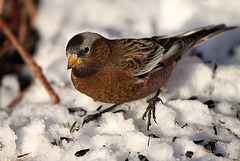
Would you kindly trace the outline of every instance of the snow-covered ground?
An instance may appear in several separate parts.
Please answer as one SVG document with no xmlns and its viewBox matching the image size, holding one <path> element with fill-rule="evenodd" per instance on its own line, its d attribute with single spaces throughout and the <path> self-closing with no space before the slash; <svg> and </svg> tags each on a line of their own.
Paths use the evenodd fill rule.
<svg viewBox="0 0 240 161">
<path fill-rule="evenodd" d="M 67 108 L 80 107 L 86 110 L 88 115 L 94 113 L 101 104 L 105 108 L 111 105 L 95 101 L 75 90 L 70 79 L 70 71 L 67 71 L 67 59 L 65 53 L 65 48 L 68 41 L 72 36 L 80 32 L 87 31 L 97 32 L 109 38 L 144 37 L 149 37 L 155 35 L 164 35 L 185 31 L 207 25 L 224 23 L 228 25 L 240 25 L 240 9 L 239 0 L 197 0 L 124 0 L 120 1 L 114 0 L 42 0 L 36 23 L 42 37 L 34 58 L 42 68 L 44 73 L 54 89 L 61 98 L 61 102 L 57 105 L 53 104 L 49 96 L 41 84 L 37 81 L 25 95 L 22 101 L 10 111 L 6 106 L 11 100 L 19 94 L 19 84 L 14 75 L 8 75 L 3 78 L 0 90 L 0 160 L 54 161 L 91 160 L 142 160 L 147 159 L 151 161 L 160 160 L 216 160 L 240 160 L 240 33 L 240 29 L 229 32 L 195 48 L 189 55 L 184 58 L 173 73 L 168 85 L 168 91 L 159 95 L 165 104 L 158 103 L 156 108 L 157 124 L 153 122 L 150 131 L 146 131 L 146 121 L 140 119 L 147 105 L 146 98 L 122 105 L 117 109 L 123 109 L 127 113 L 106 113 L 97 121 L 90 122 L 79 129 L 70 131 L 75 121 L 81 125 L 84 117 L 80 117 L 82 112 L 70 113 Z M 194 101 L 188 98 L 196 96 Z M 200 54 L 203 58 L 196 57 Z M 28 72 L 27 68 L 24 72 Z"/>
</svg>

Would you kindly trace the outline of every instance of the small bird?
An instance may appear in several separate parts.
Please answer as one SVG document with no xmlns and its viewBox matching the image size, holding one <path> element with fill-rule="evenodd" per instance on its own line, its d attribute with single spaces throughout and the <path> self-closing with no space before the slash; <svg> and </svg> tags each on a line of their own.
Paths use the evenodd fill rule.
<svg viewBox="0 0 240 161">
<path fill-rule="evenodd" d="M 150 119 L 152 110 L 154 121 L 155 119 L 155 103 L 160 100 L 158 96 L 165 88 L 173 70 L 189 49 L 213 37 L 237 27 L 227 27 L 223 24 L 220 25 L 203 27 L 186 32 L 168 36 L 154 36 L 149 38 L 133 39 L 108 39 L 96 33 L 88 32 L 84 32 L 76 35 L 69 40 L 66 49 L 66 54 L 68 58 L 68 69 L 72 69 L 71 74 L 71 78 L 74 85 L 78 91 L 87 95 L 95 100 L 102 102 L 119 104 L 132 101 L 143 98 L 151 94 L 156 93 L 155 96 L 148 100 L 149 105 L 143 117 L 144 119 L 148 113 L 148 129 L 151 124 Z"/>
</svg>

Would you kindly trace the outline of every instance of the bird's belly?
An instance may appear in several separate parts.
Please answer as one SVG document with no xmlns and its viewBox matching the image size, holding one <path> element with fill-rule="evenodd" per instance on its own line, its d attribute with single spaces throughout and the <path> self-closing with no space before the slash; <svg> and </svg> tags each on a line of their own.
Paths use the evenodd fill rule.
<svg viewBox="0 0 240 161">
<path fill-rule="evenodd" d="M 87 95 L 97 101 L 109 103 L 116 103 L 129 102 L 143 97 L 142 91 L 144 84 L 142 83 L 135 83 L 132 78 L 130 78 L 123 76 L 119 76 L 119 75 L 114 77 L 110 74 L 109 76 L 105 74 L 103 78 L 102 75 L 94 75 L 94 77 L 80 78 L 77 77 L 72 74 L 72 81 L 76 89 L 80 92 Z"/>
<path fill-rule="evenodd" d="M 75 87 L 78 91 L 87 95 L 97 101 L 109 103 L 116 103 L 129 102 L 135 100 L 140 99 L 149 95 L 155 92 L 160 88 L 165 86 L 165 81 L 162 82 L 160 77 L 165 77 L 165 75 L 162 75 L 158 73 L 158 76 L 154 76 L 145 81 L 136 82 L 135 77 L 134 79 L 123 76 L 113 77 L 110 74 L 109 76 L 105 75 L 104 77 L 95 75 L 94 77 L 80 78 L 82 79 L 75 77 L 72 73 L 72 80 Z"/>
</svg>

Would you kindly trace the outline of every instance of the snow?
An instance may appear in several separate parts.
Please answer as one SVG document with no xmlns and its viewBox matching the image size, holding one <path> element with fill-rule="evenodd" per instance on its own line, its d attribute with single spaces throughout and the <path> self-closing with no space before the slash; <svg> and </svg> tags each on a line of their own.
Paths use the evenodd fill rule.
<svg viewBox="0 0 240 161">
<path fill-rule="evenodd" d="M 67 69 L 67 59 L 65 53 L 66 44 L 71 37 L 80 32 L 87 31 L 97 32 L 109 38 L 144 37 L 149 37 L 155 35 L 163 35 L 181 32 L 208 25 L 225 23 L 229 25 L 240 25 L 240 8 L 239 1 L 211 0 L 200 1 L 184 0 L 148 0 L 125 0 L 121 1 L 111 0 L 61 0 L 43 0 L 40 4 L 39 12 L 37 16 L 36 26 L 41 34 L 41 40 L 38 45 L 34 58 L 41 67 L 48 80 L 61 99 L 60 104 L 54 105 L 38 79 L 19 103 L 11 110 L 6 107 L 10 101 L 18 95 L 20 90 L 17 78 L 13 75 L 7 75 L 3 77 L 0 88 L 0 160 L 24 160 L 28 161 L 37 160 L 43 161 L 72 160 L 130 160 L 136 161 L 145 157 L 149 160 L 187 160 L 191 158 L 186 156 L 187 151 L 193 152 L 192 160 L 240 160 L 240 57 L 240 28 L 213 39 L 195 48 L 180 63 L 173 73 L 168 85 L 168 90 L 160 95 L 164 103 L 158 102 L 156 106 L 156 123 L 152 120 L 150 131 L 146 131 L 146 120 L 141 119 L 147 105 L 146 98 L 121 105 L 117 108 L 126 111 L 115 113 L 110 112 L 103 114 L 101 118 L 81 126 L 84 117 L 80 117 L 80 113 L 69 113 L 67 108 L 80 107 L 86 110 L 88 114 L 96 113 L 99 106 L 103 105 L 102 110 L 112 105 L 98 102 L 75 90 L 70 79 L 70 73 Z M 80 123 L 80 129 L 69 132 L 74 122 Z M 76 157 L 75 152 L 86 149 L 86 155 Z M 208 105 L 206 101 L 213 102 L 214 107 Z M 196 96 L 196 100 L 189 100 L 192 96 Z M 195 56 L 197 53 L 201 55 L 202 59 Z M 208 151 L 204 151 L 204 146 Z M 221 153 L 222 157 L 218 157 Z"/>
</svg>

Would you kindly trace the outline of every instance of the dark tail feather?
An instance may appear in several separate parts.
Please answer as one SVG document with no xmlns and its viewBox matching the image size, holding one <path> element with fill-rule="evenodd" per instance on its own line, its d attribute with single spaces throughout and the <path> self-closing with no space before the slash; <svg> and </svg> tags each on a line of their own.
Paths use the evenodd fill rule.
<svg viewBox="0 0 240 161">
<path fill-rule="evenodd" d="M 194 46 L 199 44 L 210 39 L 223 33 L 233 29 L 237 28 L 236 26 L 230 27 L 226 27 L 226 25 L 222 24 L 215 26 L 210 26 L 204 27 L 191 31 L 187 32 L 184 34 L 182 35 L 188 37 L 188 36 L 193 37 L 195 37 L 197 41 L 194 44 Z"/>
</svg>

